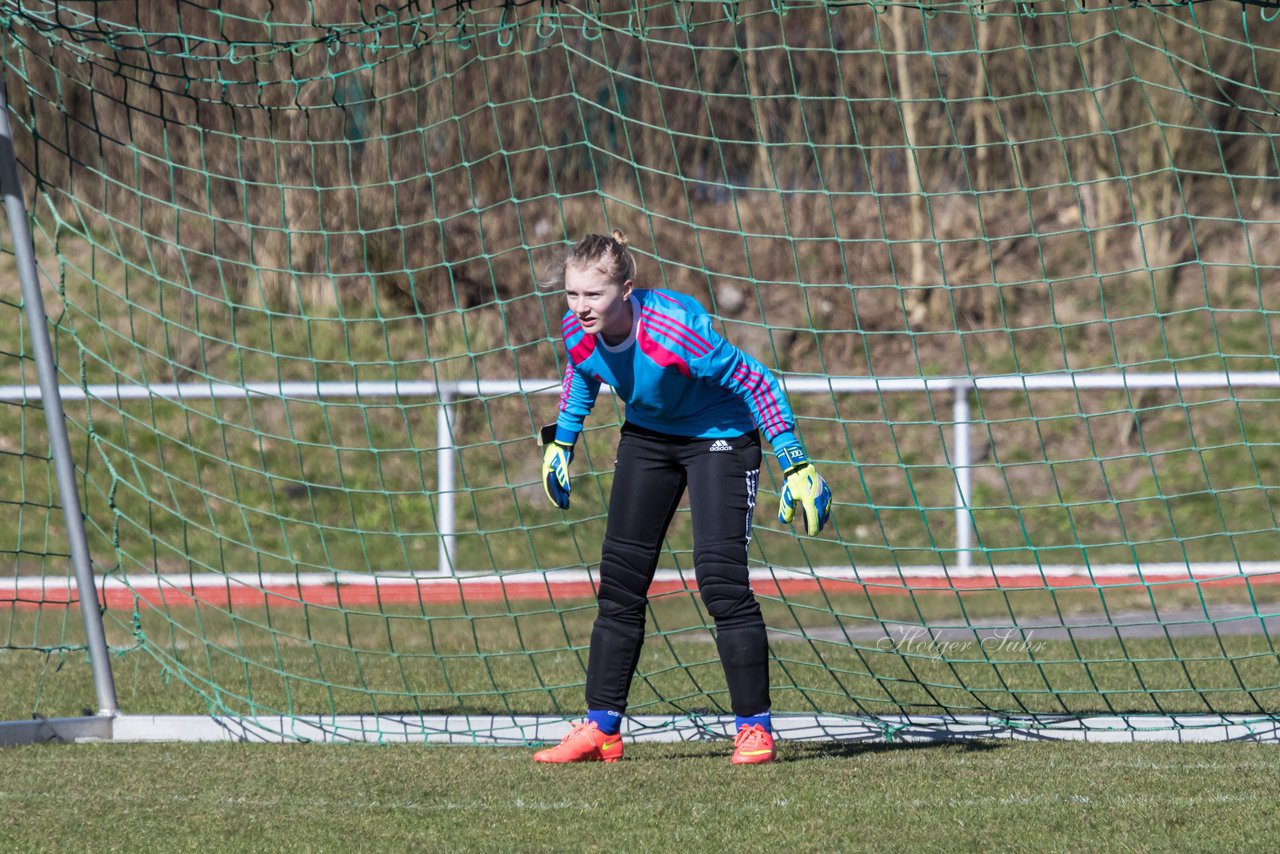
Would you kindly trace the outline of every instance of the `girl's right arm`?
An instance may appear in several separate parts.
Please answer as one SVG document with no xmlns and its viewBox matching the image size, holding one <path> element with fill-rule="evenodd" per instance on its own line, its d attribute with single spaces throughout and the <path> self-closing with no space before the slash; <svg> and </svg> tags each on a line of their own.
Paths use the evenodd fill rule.
<svg viewBox="0 0 1280 854">
<path fill-rule="evenodd" d="M 555 442 L 571 447 L 575 444 L 584 424 L 596 401 L 601 383 L 593 377 L 576 368 L 570 360 L 565 372 L 560 395 L 559 413 L 556 423 Z"/>
<path fill-rule="evenodd" d="M 599 380 L 575 368 L 571 354 L 562 384 L 558 417 L 554 427 L 554 435 L 551 441 L 546 442 L 542 470 L 542 479 L 545 493 L 555 506 L 565 509 L 569 507 L 571 489 L 569 467 L 574 455 L 573 449 L 587 416 L 593 407 L 601 384 Z"/>
</svg>

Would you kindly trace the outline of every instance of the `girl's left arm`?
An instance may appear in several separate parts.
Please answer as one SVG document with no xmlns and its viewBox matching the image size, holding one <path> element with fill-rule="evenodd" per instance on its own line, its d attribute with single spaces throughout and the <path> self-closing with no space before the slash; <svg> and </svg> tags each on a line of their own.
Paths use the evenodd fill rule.
<svg viewBox="0 0 1280 854">
<path fill-rule="evenodd" d="M 690 364 L 698 374 L 719 385 L 739 397 L 746 403 L 763 435 L 770 444 L 784 473 L 808 462 L 807 454 L 795 431 L 795 418 L 784 390 L 775 375 L 759 361 L 724 339 L 712 327 L 708 314 L 706 322 L 694 323 L 706 350 Z"/>
<path fill-rule="evenodd" d="M 789 523 L 798 515 L 805 533 L 815 537 L 826 524 L 830 515 L 832 496 L 829 487 L 810 462 L 806 452 L 795 432 L 795 419 L 784 391 L 776 377 L 757 360 L 723 339 L 712 327 L 708 316 L 704 323 L 694 323 L 707 350 L 690 364 L 702 375 L 742 398 L 749 408 L 766 439 L 770 442 L 786 479 L 781 495 L 778 517 L 780 522 Z"/>
</svg>

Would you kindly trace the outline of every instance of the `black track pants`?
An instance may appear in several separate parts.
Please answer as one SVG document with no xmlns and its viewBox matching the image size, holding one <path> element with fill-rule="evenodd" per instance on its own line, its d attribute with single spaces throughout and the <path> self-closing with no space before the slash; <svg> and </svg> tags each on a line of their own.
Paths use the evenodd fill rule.
<svg viewBox="0 0 1280 854">
<path fill-rule="evenodd" d="M 716 640 L 735 715 L 751 716 L 770 709 L 766 630 L 761 611 L 748 583 L 747 552 L 761 461 L 760 439 L 756 433 L 720 440 L 668 436 L 626 424 L 622 430 L 602 552 L 597 618 L 592 631 L 586 686 L 588 709 L 625 711 L 630 684 L 644 639 L 647 596 L 665 534 L 684 490 L 689 491 L 694 538 L 694 563 L 700 594 L 716 628 Z"/>
</svg>

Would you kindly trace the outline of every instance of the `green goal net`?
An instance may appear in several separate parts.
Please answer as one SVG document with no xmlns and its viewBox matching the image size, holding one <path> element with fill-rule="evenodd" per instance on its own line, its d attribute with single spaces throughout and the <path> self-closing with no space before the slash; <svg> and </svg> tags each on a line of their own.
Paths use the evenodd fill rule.
<svg viewBox="0 0 1280 854">
<path fill-rule="evenodd" d="M 756 355 L 786 382 L 805 442 L 836 495 L 830 529 L 812 540 L 776 522 L 777 470 L 766 471 L 751 552 L 752 580 L 770 628 L 774 711 L 829 734 L 845 720 L 885 734 L 979 720 L 1014 728 L 1067 718 L 1126 733 L 1157 717 L 1174 730 L 1232 724 L 1265 733 L 1280 702 L 1276 488 L 1280 487 L 1276 345 L 1280 255 L 1280 25 L 1272 8 L 1241 3 L 951 2 L 348 3 L 298 0 L 112 4 L 3 1 L 1 52 L 17 152 L 121 709 L 132 715 L 212 715 L 287 734 L 317 720 L 339 738 L 430 737 L 444 719 L 464 737 L 532 738 L 526 722 L 580 715 L 595 582 L 621 404 L 602 396 L 575 462 L 574 507 L 558 512 L 541 495 L 536 431 L 556 413 L 563 297 L 545 285 L 548 267 L 582 234 L 624 228 L 638 252 L 641 284 L 692 294 L 716 314 L 727 338 Z M 10 514 L 0 542 L 0 719 L 80 714 L 93 695 L 30 348 L 15 285 L 0 300 L 0 501 Z M 651 728 L 712 727 L 728 706 L 709 621 L 696 594 L 689 519 L 682 509 L 664 546 L 630 710 Z M 0 265 L 16 283 L 10 239 Z"/>
</svg>

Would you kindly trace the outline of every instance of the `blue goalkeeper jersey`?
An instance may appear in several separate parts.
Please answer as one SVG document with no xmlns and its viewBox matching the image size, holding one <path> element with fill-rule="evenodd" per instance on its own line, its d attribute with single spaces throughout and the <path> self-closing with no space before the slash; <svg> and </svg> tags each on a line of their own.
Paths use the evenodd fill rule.
<svg viewBox="0 0 1280 854">
<path fill-rule="evenodd" d="M 561 327 L 569 359 L 562 386 L 555 440 L 574 445 L 596 400 L 601 383 L 608 384 L 625 403 L 627 422 L 653 431 L 690 438 L 730 438 L 759 428 L 785 467 L 804 453 L 794 433 L 794 416 L 779 382 L 764 365 L 723 339 L 714 328 L 713 317 L 694 299 L 671 291 L 635 289 L 630 298 L 633 320 L 629 338 L 613 347 L 600 336 L 587 334 L 574 314 L 566 311 Z"/>
</svg>

